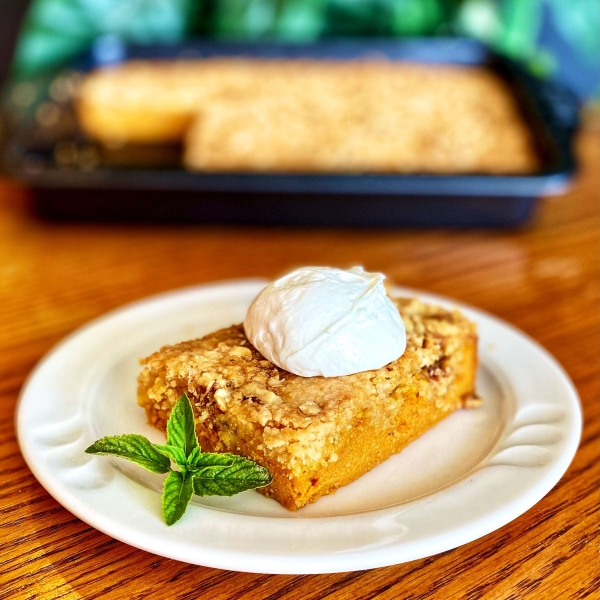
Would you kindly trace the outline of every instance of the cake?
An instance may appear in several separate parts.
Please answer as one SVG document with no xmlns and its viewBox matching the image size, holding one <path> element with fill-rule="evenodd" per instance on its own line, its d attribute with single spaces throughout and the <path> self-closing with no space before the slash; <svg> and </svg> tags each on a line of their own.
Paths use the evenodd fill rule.
<svg viewBox="0 0 600 600">
<path fill-rule="evenodd" d="M 477 363 L 477 336 L 475 326 L 456 310 L 451 311 L 412 299 L 394 299 L 406 327 L 407 343 L 403 356 L 381 368 L 339 377 L 301 377 L 285 371 L 267 360 L 249 343 L 241 324 L 225 328 L 199 339 L 165 347 L 141 361 L 142 369 L 138 379 L 138 402 L 146 411 L 150 423 L 163 431 L 172 408 L 184 392 L 193 404 L 197 435 L 203 451 L 229 452 L 245 456 L 268 468 L 273 477 L 272 484 L 257 491 L 277 500 L 289 510 L 296 510 L 350 483 L 397 452 L 456 410 L 477 405 L 474 386 Z"/>
<path fill-rule="evenodd" d="M 523 118 L 517 102 L 506 83 L 487 67 L 422 64 L 379 60 L 338 61 L 216 58 L 201 60 L 159 61 L 134 61 L 91 73 L 78 89 L 77 112 L 81 128 L 90 137 L 105 143 L 184 143 L 184 166 L 196 171 L 274 172 L 427 173 L 532 173 L 540 167 L 532 135 Z"/>
</svg>

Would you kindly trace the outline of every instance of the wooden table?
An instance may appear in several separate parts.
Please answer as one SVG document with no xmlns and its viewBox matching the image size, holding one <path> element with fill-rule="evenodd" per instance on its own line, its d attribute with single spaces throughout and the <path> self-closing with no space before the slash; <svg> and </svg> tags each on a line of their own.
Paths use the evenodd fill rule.
<svg viewBox="0 0 600 600">
<path fill-rule="evenodd" d="M 588 128 L 578 139 L 578 151 L 584 166 L 574 190 L 563 198 L 545 202 L 533 226 L 523 231 L 381 231 L 200 227 L 148 227 L 53 224 L 39 222 L 28 210 L 27 193 L 6 181 L 0 185 L 0 432 L 0 598 L 138 598 L 371 599 L 447 599 L 600 598 L 600 571 L 598 557 L 599 458 L 598 215 L 599 179 L 598 132 Z M 133 548 L 97 532 L 62 508 L 35 480 L 19 454 L 13 422 L 15 404 L 23 382 L 35 363 L 63 336 L 89 320 L 124 303 L 162 291 L 213 280 L 253 276 L 274 277 L 289 268 L 307 264 L 362 265 L 369 270 L 383 271 L 400 284 L 450 296 L 494 313 L 530 334 L 552 352 L 568 371 L 581 395 L 585 414 L 585 427 L 580 449 L 565 476 L 543 500 L 509 525 L 470 544 L 429 558 L 387 568 L 330 575 L 276 576 L 219 571 L 164 559 Z"/>
</svg>

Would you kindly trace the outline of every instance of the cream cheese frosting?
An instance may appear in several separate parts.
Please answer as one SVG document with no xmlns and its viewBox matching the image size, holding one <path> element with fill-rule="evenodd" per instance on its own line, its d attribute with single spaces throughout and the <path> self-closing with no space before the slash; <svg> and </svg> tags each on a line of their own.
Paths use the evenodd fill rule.
<svg viewBox="0 0 600 600">
<path fill-rule="evenodd" d="M 348 270 L 325 267 L 305 267 L 296 270 L 268 285 L 258 295 L 248 310 L 244 323 L 245 335 L 263 356 L 281 368 L 300 376 L 309 377 L 315 376 L 334 377 L 380 368 L 402 356 L 406 346 L 406 331 L 398 310 L 387 295 L 383 282 L 385 277 L 379 273 L 368 273 L 358 266 Z"/>
</svg>

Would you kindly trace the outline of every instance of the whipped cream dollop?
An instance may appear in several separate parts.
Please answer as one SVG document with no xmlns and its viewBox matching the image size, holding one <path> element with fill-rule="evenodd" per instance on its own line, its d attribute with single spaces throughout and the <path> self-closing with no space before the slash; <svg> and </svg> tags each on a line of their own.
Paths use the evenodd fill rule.
<svg viewBox="0 0 600 600">
<path fill-rule="evenodd" d="M 382 274 L 365 272 L 360 266 L 347 270 L 324 267 L 306 267 L 298 269 L 270 284 L 260 292 L 248 310 L 244 323 L 245 333 L 249 340 L 262 355 L 281 368 L 304 377 L 316 376 L 335 377 L 379 368 L 402 356 L 406 346 L 406 331 L 398 310 L 387 295 Z"/>
</svg>

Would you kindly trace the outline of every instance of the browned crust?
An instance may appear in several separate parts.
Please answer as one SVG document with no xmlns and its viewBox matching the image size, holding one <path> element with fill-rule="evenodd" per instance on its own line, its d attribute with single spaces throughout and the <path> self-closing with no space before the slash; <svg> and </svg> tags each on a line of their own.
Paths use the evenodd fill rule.
<svg viewBox="0 0 600 600">
<path fill-rule="evenodd" d="M 164 430 L 171 408 L 184 391 L 193 402 L 199 439 L 203 450 L 234 452 L 250 458 L 267 467 L 274 476 L 273 484 L 259 491 L 275 498 L 288 509 L 295 510 L 351 482 L 402 448 L 473 397 L 477 360 L 475 327 L 456 311 L 451 312 L 412 300 L 396 300 L 407 328 L 407 350 L 401 358 L 380 369 L 337 378 L 302 378 L 279 369 L 259 354 L 249 343 L 240 325 L 218 331 L 201 339 L 166 347 L 142 361 L 143 368 L 139 378 L 138 401 L 146 410 L 150 423 Z"/>
</svg>

